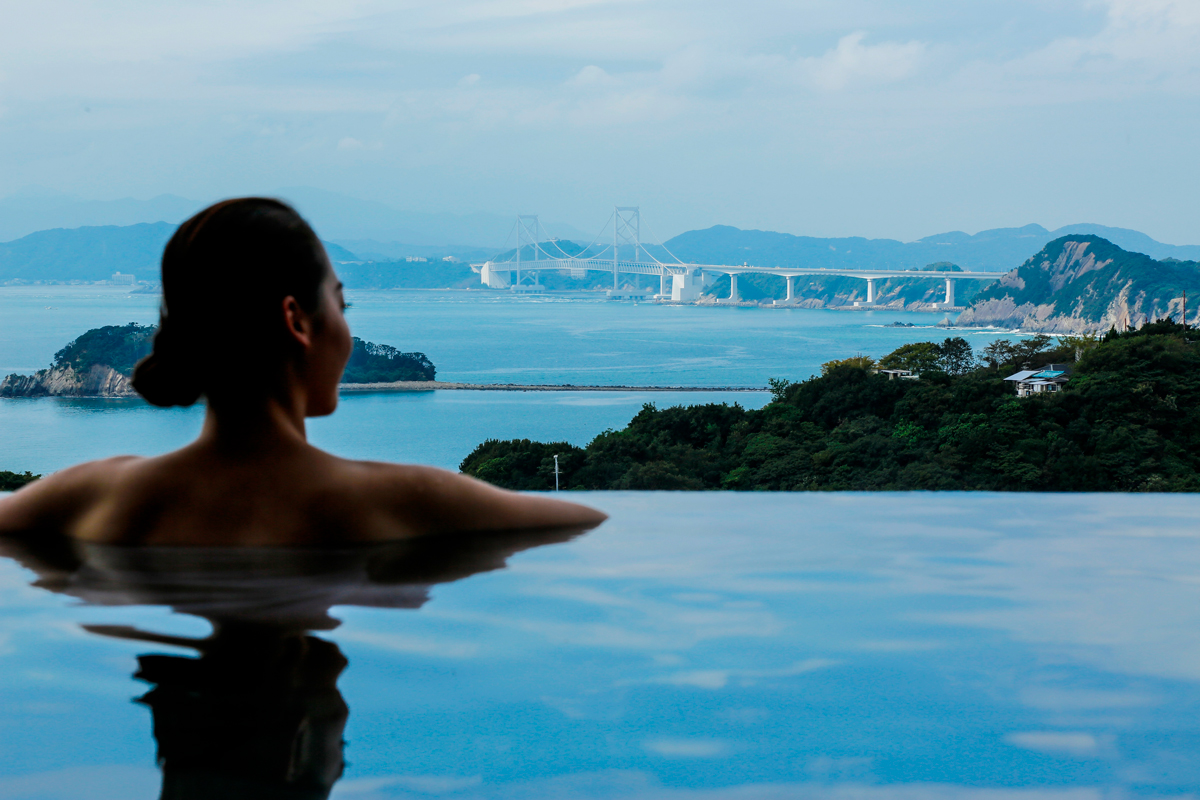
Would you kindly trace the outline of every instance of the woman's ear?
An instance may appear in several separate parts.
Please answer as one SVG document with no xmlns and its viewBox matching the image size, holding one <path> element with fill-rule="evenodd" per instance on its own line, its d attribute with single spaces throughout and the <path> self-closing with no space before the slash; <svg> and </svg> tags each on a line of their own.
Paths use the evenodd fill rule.
<svg viewBox="0 0 1200 800">
<path fill-rule="evenodd" d="M 289 295 L 282 300 L 282 308 L 288 336 L 307 349 L 312 344 L 313 322 L 311 315 L 304 311 L 294 296 Z"/>
</svg>

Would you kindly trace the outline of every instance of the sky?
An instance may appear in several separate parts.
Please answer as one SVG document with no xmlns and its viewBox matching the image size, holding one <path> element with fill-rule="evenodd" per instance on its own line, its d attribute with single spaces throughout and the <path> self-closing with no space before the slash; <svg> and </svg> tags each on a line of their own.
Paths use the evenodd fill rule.
<svg viewBox="0 0 1200 800">
<path fill-rule="evenodd" d="M 60 192 L 88 199 L 146 198 L 167 192 L 199 200 L 306 185 L 414 211 L 527 213 L 598 232 L 615 205 L 637 205 L 653 239 L 716 223 L 818 236 L 860 235 L 910 240 L 942 231 L 1087 222 L 1135 228 L 1172 244 L 1200 243 L 1200 172 L 1195 133 L 1200 124 L 1200 0 L 742 0 L 440 0 L 433 2 L 354 0 L 159 0 L 0 0 L 0 195 Z"/>
</svg>

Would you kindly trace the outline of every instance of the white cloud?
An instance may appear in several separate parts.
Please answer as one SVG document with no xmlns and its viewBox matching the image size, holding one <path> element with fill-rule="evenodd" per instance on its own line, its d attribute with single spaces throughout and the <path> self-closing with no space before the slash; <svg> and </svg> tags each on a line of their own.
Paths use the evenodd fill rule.
<svg viewBox="0 0 1200 800">
<path fill-rule="evenodd" d="M 481 77 L 478 73 L 473 73 L 465 76 L 458 81 L 458 87 L 468 87 L 476 85 L 480 81 Z"/>
<path fill-rule="evenodd" d="M 338 150 L 359 150 L 364 149 L 364 145 L 360 140 L 350 137 L 344 137 L 338 142 L 337 147 Z"/>
<path fill-rule="evenodd" d="M 799 66 L 802 72 L 813 85 L 825 91 L 836 91 L 858 84 L 880 84 L 893 83 L 909 77 L 915 73 L 925 53 L 925 44 L 914 41 L 903 43 L 886 42 L 872 45 L 863 43 L 867 33 L 859 31 L 845 36 L 838 41 L 836 47 L 817 58 L 802 59 Z"/>
<path fill-rule="evenodd" d="M 603 87 L 616 85 L 617 81 L 603 69 L 595 65 L 587 65 L 567 81 L 567 86 L 580 87 Z"/>
</svg>

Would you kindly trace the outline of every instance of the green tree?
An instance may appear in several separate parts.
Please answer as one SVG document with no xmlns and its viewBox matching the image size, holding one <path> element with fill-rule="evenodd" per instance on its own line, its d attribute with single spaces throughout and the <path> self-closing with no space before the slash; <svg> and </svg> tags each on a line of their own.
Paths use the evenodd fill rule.
<svg viewBox="0 0 1200 800">
<path fill-rule="evenodd" d="M 155 327 L 130 323 L 124 326 L 107 326 L 89 330 L 71 342 L 55 354 L 53 366 L 57 368 L 69 367 L 81 374 L 88 372 L 94 366 L 109 367 L 129 377 L 136 363 L 151 351 Z"/>
<path fill-rule="evenodd" d="M 21 473 L 0 470 L 0 491 L 14 491 L 29 483 L 33 482 L 41 477 L 28 471 Z"/>
<path fill-rule="evenodd" d="M 354 337 L 352 352 L 343 375 L 343 383 L 381 383 L 401 381 L 435 381 L 436 368 L 424 353 L 404 353 L 389 345 L 377 344 Z"/>
<path fill-rule="evenodd" d="M 1049 336 L 1039 334 L 1033 337 L 1022 340 L 1014 346 L 1014 362 L 1020 369 L 1031 369 L 1038 365 L 1039 358 L 1049 347 L 1052 340 Z"/>
<path fill-rule="evenodd" d="M 1083 354 L 1095 347 L 1100 343 L 1100 339 L 1098 335 L 1094 333 L 1086 333 L 1079 335 L 1068 335 L 1058 337 L 1060 346 L 1074 351 L 1074 360 L 1078 361 L 1082 358 Z"/>
<path fill-rule="evenodd" d="M 827 362 L 821 365 L 822 375 L 827 375 L 833 370 L 840 367 L 844 367 L 868 370 L 874 368 L 876 364 L 875 360 L 862 354 L 858 354 L 849 358 Z"/>
<path fill-rule="evenodd" d="M 1013 363 L 1017 355 L 1017 352 L 1012 341 L 1007 339 L 998 339 L 985 346 L 982 351 L 982 360 L 989 367 L 996 368 Z"/>
<path fill-rule="evenodd" d="M 887 369 L 899 369 L 908 370 L 919 374 L 925 372 L 939 370 L 942 355 L 939 346 L 932 342 L 918 342 L 903 345 L 879 360 L 879 367 Z"/>
<path fill-rule="evenodd" d="M 971 371 L 976 367 L 976 360 L 970 344 L 964 339 L 960 337 L 946 338 L 938 348 L 939 353 L 938 366 L 944 372 L 951 375 L 961 375 Z"/>
<path fill-rule="evenodd" d="M 774 402 L 781 402 L 786 399 L 787 391 L 793 384 L 785 379 L 773 378 L 768 378 L 768 386 Z"/>
</svg>

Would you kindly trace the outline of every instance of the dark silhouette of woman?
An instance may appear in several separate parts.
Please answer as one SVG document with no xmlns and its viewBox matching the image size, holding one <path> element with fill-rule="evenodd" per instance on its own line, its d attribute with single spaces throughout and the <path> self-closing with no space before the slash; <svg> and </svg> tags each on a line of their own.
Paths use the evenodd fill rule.
<svg viewBox="0 0 1200 800">
<path fill-rule="evenodd" d="M 336 684 L 348 662 L 335 643 L 312 634 L 337 628 L 329 607 L 353 605 L 401 609 L 420 609 L 433 586 L 505 567 L 508 556 L 526 549 L 570 540 L 580 529 L 541 529 L 522 531 L 459 533 L 408 538 L 389 543 L 338 548 L 136 547 L 75 543 L 74 547 L 42 547 L 43 541 L 26 543 L 0 539 L 0 554 L 14 559 L 38 576 L 34 585 L 97 605 L 163 606 L 210 621 L 213 631 L 205 639 L 164 635 L 116 625 L 83 626 L 94 634 L 190 649 L 198 655 L 140 654 L 135 677 L 152 685 L 137 701 L 150 710 L 158 763 L 162 771 L 161 800 L 324 800 L 342 773 L 345 764 L 343 733 L 350 711 Z"/>
<path fill-rule="evenodd" d="M 578 504 L 504 491 L 462 475 L 435 468 L 341 459 L 311 446 L 305 438 L 305 418 L 332 414 L 338 403 L 338 384 L 352 348 L 340 283 L 316 234 L 292 208 L 274 199 L 247 198 L 218 202 L 185 222 L 167 243 L 162 262 L 163 310 L 152 354 L 137 365 L 132 383 L 148 402 L 161 406 L 188 406 L 203 397 L 208 407 L 199 439 L 179 450 L 153 458 L 123 456 L 78 465 L 42 479 L 0 500 L 0 536 L 63 536 L 79 542 L 137 545 L 321 545 L 378 542 L 436 533 L 600 524 L 606 515 Z"/>
</svg>

